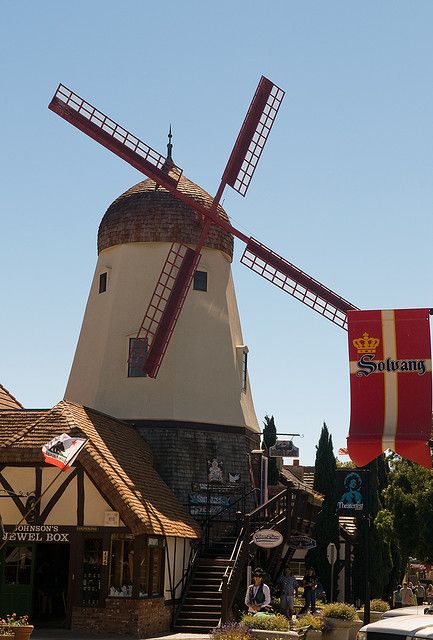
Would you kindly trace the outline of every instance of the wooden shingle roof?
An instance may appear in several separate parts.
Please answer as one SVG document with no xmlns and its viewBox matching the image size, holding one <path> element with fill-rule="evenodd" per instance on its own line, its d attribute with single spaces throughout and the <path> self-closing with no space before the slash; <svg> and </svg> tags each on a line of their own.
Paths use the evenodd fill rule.
<svg viewBox="0 0 433 640">
<path fill-rule="evenodd" d="M 147 179 L 132 187 L 113 202 L 106 212 L 101 222 L 98 233 L 98 253 L 112 246 L 136 242 L 174 242 L 195 245 L 201 235 L 202 224 L 195 212 L 180 201 L 160 185 L 157 189 L 153 180 Z M 205 246 L 223 251 L 232 261 L 233 255 L 233 236 L 222 228 L 212 225 L 205 241 Z M 178 190 L 203 206 L 210 208 L 213 199 L 206 191 L 184 176 L 181 176 L 178 185 Z M 228 216 L 220 204 L 217 211 L 223 219 L 228 221 Z"/>
<path fill-rule="evenodd" d="M 21 409 L 23 408 L 21 404 L 4 386 L 0 384 L 0 409 Z"/>
<path fill-rule="evenodd" d="M 34 463 L 43 461 L 41 447 L 54 437 L 63 433 L 85 436 L 89 441 L 79 457 L 79 461 L 90 477 L 119 513 L 121 518 L 134 534 L 149 534 L 191 538 L 197 538 L 200 534 L 198 525 L 186 512 L 169 488 L 162 480 L 154 468 L 150 448 L 134 429 L 121 421 L 86 407 L 67 401 L 61 401 L 50 410 L 40 412 L 30 411 L 0 411 L 0 462 Z"/>
</svg>

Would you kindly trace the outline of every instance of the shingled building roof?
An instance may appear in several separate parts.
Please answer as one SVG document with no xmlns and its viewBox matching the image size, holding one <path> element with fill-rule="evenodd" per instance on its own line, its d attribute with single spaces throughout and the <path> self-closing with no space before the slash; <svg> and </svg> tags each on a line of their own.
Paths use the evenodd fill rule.
<svg viewBox="0 0 433 640">
<path fill-rule="evenodd" d="M 88 438 L 88 442 L 79 459 L 86 472 L 119 513 L 121 518 L 134 534 L 149 534 L 191 538 L 196 538 L 200 535 L 198 525 L 185 511 L 169 488 L 162 480 L 154 468 L 150 448 L 134 429 L 121 421 L 86 407 L 67 401 L 61 401 L 50 410 L 0 410 L 0 463 L 35 463 L 43 461 L 41 447 L 56 436 L 65 433 Z"/>
<path fill-rule="evenodd" d="M 0 409 L 21 409 L 23 408 L 21 404 L 5 387 L 0 384 Z"/>
<path fill-rule="evenodd" d="M 100 224 L 98 235 L 98 252 L 115 245 L 137 242 L 174 242 L 192 245 L 197 243 L 203 225 L 193 210 L 188 207 L 161 186 L 156 188 L 155 182 L 148 179 L 137 184 L 116 199 L 107 210 Z M 233 236 L 219 227 L 211 226 L 204 246 L 221 250 L 232 260 L 233 256 Z M 178 189 L 200 204 L 208 208 L 212 205 L 212 197 L 200 187 L 182 175 L 178 184 Z M 219 205 L 218 212 L 223 219 L 228 220 L 227 212 Z"/>
</svg>

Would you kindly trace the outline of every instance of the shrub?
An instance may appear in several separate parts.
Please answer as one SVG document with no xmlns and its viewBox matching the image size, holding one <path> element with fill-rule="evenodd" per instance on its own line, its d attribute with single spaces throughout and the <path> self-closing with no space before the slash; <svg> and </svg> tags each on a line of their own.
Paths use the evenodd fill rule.
<svg viewBox="0 0 433 640">
<path fill-rule="evenodd" d="M 356 620 L 358 617 L 356 610 L 353 606 L 345 603 L 329 603 L 322 606 L 322 612 L 325 617 L 332 618 L 337 618 L 349 621 Z"/>
<path fill-rule="evenodd" d="M 385 601 L 380 599 L 372 599 L 370 603 L 370 608 L 372 611 L 385 612 L 389 610 L 390 608 L 389 604 Z"/>
<path fill-rule="evenodd" d="M 280 614 L 271 614 L 260 613 L 256 614 L 247 614 L 242 617 L 241 623 L 250 629 L 260 629 L 272 631 L 288 631 L 288 621 L 286 617 Z"/>
<path fill-rule="evenodd" d="M 296 629 L 304 627 L 309 626 L 314 630 L 323 631 L 325 624 L 325 619 L 321 616 L 317 616 L 311 613 L 306 613 L 306 614 L 298 617 L 294 623 L 294 628 Z"/>
<path fill-rule="evenodd" d="M 211 636 L 212 640 L 253 640 L 253 636 L 250 629 L 246 626 L 242 624 L 235 622 L 230 622 L 218 627 L 212 631 Z"/>
</svg>

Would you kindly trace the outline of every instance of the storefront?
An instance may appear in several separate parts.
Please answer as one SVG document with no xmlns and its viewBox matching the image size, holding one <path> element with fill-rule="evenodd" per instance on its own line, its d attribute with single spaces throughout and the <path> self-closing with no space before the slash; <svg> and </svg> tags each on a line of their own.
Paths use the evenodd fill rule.
<svg viewBox="0 0 433 640">
<path fill-rule="evenodd" d="M 198 536 L 197 526 L 154 470 L 149 448 L 133 429 L 121 422 L 71 403 L 61 402 L 48 412 L 20 410 L 0 411 L 0 489 L 3 499 L 0 503 L 4 531 L 0 559 L 0 596 L 3 611 L 29 615 L 37 626 L 63 626 L 100 632 L 123 632 L 138 635 L 167 631 L 170 627 L 172 603 L 180 594 L 172 589 L 181 579 L 187 568 L 193 542 Z M 60 433 L 78 434 L 88 438 L 88 444 L 71 470 L 64 472 L 43 462 L 41 446 Z"/>
</svg>

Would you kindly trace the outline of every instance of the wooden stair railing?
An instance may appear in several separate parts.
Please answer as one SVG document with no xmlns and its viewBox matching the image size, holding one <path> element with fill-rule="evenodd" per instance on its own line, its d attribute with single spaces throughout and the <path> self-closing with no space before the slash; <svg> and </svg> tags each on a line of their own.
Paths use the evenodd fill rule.
<svg viewBox="0 0 433 640">
<path fill-rule="evenodd" d="M 254 550 L 254 543 L 251 536 L 258 528 L 272 528 L 280 532 L 287 541 L 293 533 L 306 534 L 312 534 L 316 509 L 311 501 L 311 497 L 308 492 L 298 488 L 288 487 L 274 497 L 245 516 L 243 525 L 238 537 L 228 566 L 223 576 L 221 585 L 222 597 L 222 608 L 221 623 L 230 620 L 232 607 L 236 594 L 245 575 L 247 565 Z M 286 561 L 294 554 L 289 548 L 283 560 L 281 556 L 282 548 L 278 547 L 271 552 L 268 570 L 274 580 L 284 567 L 282 560 Z"/>
<path fill-rule="evenodd" d="M 292 510 L 292 489 L 287 488 L 245 516 L 244 523 L 237 540 L 230 560 L 230 564 L 223 575 L 221 587 L 222 593 L 222 607 L 221 622 L 223 623 L 229 620 L 231 616 L 231 609 L 238 589 L 245 574 L 245 570 L 249 560 L 250 551 L 254 544 L 251 539 L 253 531 L 261 527 L 272 527 L 288 537 L 290 533 Z"/>
</svg>

